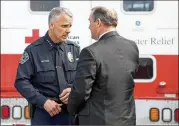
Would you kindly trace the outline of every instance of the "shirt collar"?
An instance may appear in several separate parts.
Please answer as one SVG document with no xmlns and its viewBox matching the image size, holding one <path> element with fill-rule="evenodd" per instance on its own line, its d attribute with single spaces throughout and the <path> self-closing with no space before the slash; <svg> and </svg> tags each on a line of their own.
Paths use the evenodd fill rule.
<svg viewBox="0 0 179 126">
<path fill-rule="evenodd" d="M 116 31 L 116 29 L 114 28 L 110 30 L 105 32 L 99 36 L 98 40 L 104 35 L 109 32 L 114 31 Z"/>
<path fill-rule="evenodd" d="M 63 52 L 64 50 L 64 44 L 62 44 L 66 42 L 60 43 L 54 43 L 51 39 L 48 33 L 48 30 L 45 35 L 45 41 L 47 42 L 49 49 L 50 50 L 56 47 L 56 46 L 60 46 L 60 48 Z"/>
</svg>

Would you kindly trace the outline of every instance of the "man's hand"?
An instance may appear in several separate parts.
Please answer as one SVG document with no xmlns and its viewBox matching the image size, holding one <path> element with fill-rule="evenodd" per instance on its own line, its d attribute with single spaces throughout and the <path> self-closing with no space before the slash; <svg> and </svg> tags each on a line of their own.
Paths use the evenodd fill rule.
<svg viewBox="0 0 179 126">
<path fill-rule="evenodd" d="M 70 92 L 71 92 L 71 88 L 67 88 L 62 91 L 62 92 L 59 96 L 60 100 L 65 104 L 68 104 L 68 100 Z"/>
<path fill-rule="evenodd" d="M 44 105 L 44 109 L 52 116 L 53 116 L 61 112 L 61 105 L 63 104 L 59 104 L 52 100 L 48 99 L 45 103 Z"/>
</svg>

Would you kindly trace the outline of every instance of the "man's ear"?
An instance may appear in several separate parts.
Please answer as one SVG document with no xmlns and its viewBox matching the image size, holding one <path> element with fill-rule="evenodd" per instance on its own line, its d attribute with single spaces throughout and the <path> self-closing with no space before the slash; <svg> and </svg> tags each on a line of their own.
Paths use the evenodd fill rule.
<svg viewBox="0 0 179 126">
<path fill-rule="evenodd" d="M 96 23 L 97 21 L 97 26 L 100 27 L 102 22 L 100 21 L 102 20 L 98 19 L 97 19 Z"/>
</svg>

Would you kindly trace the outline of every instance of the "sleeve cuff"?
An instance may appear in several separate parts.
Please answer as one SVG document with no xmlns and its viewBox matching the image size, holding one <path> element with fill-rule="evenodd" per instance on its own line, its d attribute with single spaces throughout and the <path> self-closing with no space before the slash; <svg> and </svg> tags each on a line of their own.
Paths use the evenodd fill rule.
<svg viewBox="0 0 179 126">
<path fill-rule="evenodd" d="M 47 100 L 47 98 L 46 97 L 41 95 L 41 97 L 40 95 L 38 99 L 37 100 L 37 106 L 42 107 L 42 109 L 44 105 Z"/>
</svg>

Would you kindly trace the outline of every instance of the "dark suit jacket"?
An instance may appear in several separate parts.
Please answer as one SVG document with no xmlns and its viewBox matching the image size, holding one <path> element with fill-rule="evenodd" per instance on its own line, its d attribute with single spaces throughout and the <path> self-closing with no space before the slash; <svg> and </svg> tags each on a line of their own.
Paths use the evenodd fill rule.
<svg viewBox="0 0 179 126">
<path fill-rule="evenodd" d="M 134 98 L 134 85 L 133 76 L 138 66 L 139 58 L 139 54 L 138 49 L 135 42 L 126 39 L 120 36 L 116 31 L 105 33 L 100 40 L 93 44 L 88 47 L 84 48 L 81 52 L 77 67 L 76 79 L 71 91 L 69 98 L 68 111 L 73 115 L 78 114 L 79 118 L 79 125 L 114 125 L 118 126 L 131 125 L 135 125 L 136 123 L 135 103 Z"/>
</svg>

